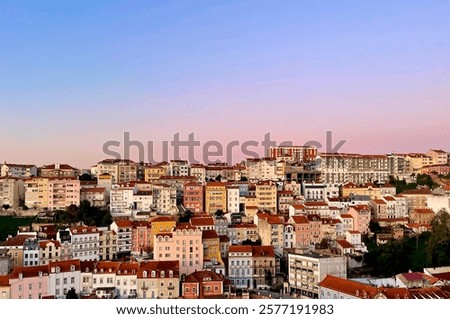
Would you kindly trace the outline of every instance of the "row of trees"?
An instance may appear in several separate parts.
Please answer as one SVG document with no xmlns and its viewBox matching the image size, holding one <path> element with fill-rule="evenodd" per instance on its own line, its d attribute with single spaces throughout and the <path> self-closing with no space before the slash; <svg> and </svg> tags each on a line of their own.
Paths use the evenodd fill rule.
<svg viewBox="0 0 450 319">
<path fill-rule="evenodd" d="M 82 222 L 86 225 L 91 226 L 99 226 L 97 227 L 109 226 L 112 222 L 112 217 L 109 211 L 105 209 L 101 209 L 95 206 L 92 206 L 88 200 L 84 200 L 80 202 L 80 206 L 74 205 L 70 205 L 66 210 L 62 211 L 57 211 L 55 217 L 55 222 L 60 223 L 69 223 Z"/>
<path fill-rule="evenodd" d="M 404 179 L 402 180 L 397 179 L 392 176 L 389 177 L 389 182 L 395 186 L 397 194 L 402 192 L 406 190 L 416 189 L 419 186 L 426 186 L 431 189 L 436 187 L 438 186 L 432 179 L 430 175 L 426 174 L 417 174 L 415 183 L 407 183 Z"/>
<path fill-rule="evenodd" d="M 436 214 L 432 222 L 432 231 L 418 235 L 419 236 L 406 237 L 400 240 L 392 241 L 384 245 L 377 246 L 374 240 L 367 240 L 366 242 L 369 252 L 364 257 L 364 263 L 371 275 L 376 276 L 388 277 L 411 270 L 414 271 L 423 271 L 423 267 L 436 267 L 450 265 L 450 214 L 443 210 Z"/>
</svg>

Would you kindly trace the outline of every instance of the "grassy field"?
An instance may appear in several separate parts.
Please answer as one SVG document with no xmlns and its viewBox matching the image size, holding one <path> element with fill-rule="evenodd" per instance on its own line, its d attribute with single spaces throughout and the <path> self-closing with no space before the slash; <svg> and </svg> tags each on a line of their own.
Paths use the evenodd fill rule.
<svg viewBox="0 0 450 319">
<path fill-rule="evenodd" d="M 3 241 L 7 238 L 8 234 L 16 235 L 18 226 L 32 225 L 31 224 L 35 218 L 32 217 L 24 218 L 20 218 L 9 216 L 0 216 L 0 241 Z"/>
</svg>

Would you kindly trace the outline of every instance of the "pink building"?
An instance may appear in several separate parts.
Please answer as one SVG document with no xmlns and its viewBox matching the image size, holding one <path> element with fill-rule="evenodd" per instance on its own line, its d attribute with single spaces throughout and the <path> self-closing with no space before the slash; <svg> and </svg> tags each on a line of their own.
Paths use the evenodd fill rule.
<svg viewBox="0 0 450 319">
<path fill-rule="evenodd" d="M 132 227 L 132 231 L 131 254 L 142 254 L 147 252 L 150 250 L 151 234 L 151 226 L 149 222 L 143 221 L 134 222 Z"/>
<path fill-rule="evenodd" d="M 322 222 L 320 216 L 316 214 L 310 214 L 306 216 L 308 220 L 310 227 L 310 237 L 311 243 L 316 244 L 320 243 L 322 239 Z"/>
<path fill-rule="evenodd" d="M 186 299 L 194 299 L 215 298 L 220 298 L 223 294 L 223 288 L 224 278 L 212 271 L 197 271 L 189 275 L 188 275 L 182 283 L 182 297 Z"/>
<path fill-rule="evenodd" d="M 32 266 L 30 267 L 15 267 L 13 271 L 9 276 L 10 289 L 10 293 L 11 299 L 40 299 L 44 297 L 48 296 L 48 285 L 49 281 L 48 266 Z"/>
<path fill-rule="evenodd" d="M 201 213 L 204 208 L 204 193 L 203 186 L 196 182 L 189 182 L 184 185 L 183 202 L 186 209 L 190 210 L 194 213 Z"/>
<path fill-rule="evenodd" d="M 298 248 L 301 247 L 308 246 L 311 242 L 311 235 L 310 224 L 306 216 L 302 215 L 297 215 L 290 217 L 290 218 L 288 222 L 289 223 L 294 225 L 294 234 L 295 232 L 294 241 L 294 247 Z"/>
<path fill-rule="evenodd" d="M 365 234 L 369 232 L 369 225 L 371 217 L 371 211 L 368 205 L 357 205 L 355 206 L 351 206 L 348 211 L 347 214 L 351 215 L 353 218 L 353 230 L 361 232 L 363 234 Z"/>
<path fill-rule="evenodd" d="M 179 260 L 180 275 L 187 275 L 203 269 L 203 255 L 202 232 L 201 230 L 187 223 L 180 223 L 170 232 L 162 232 L 155 235 L 154 242 L 154 260 L 162 261 Z"/>
</svg>

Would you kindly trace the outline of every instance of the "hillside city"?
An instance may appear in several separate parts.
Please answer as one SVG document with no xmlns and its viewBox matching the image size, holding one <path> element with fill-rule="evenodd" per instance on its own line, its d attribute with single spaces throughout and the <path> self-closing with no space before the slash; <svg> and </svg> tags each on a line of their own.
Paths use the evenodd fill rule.
<svg viewBox="0 0 450 319">
<path fill-rule="evenodd" d="M 271 146 L 263 158 L 249 158 L 234 165 L 223 163 L 196 164 L 178 160 L 151 164 L 124 159 L 104 159 L 88 169 L 79 169 L 67 164 L 50 164 L 39 167 L 29 163 L 0 163 L 0 299 L 109 299 L 113 298 L 128 299 L 200 299 L 204 298 L 257 299 L 271 298 L 304 299 L 450 299 L 450 152 L 432 149 L 425 153 L 375 154 L 320 153 L 314 146 Z"/>
</svg>

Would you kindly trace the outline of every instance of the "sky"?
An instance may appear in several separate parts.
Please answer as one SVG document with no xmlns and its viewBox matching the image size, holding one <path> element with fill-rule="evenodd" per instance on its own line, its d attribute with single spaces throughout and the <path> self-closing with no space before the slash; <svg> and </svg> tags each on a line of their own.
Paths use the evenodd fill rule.
<svg viewBox="0 0 450 319">
<path fill-rule="evenodd" d="M 218 141 L 225 150 L 230 141 L 256 141 L 258 150 L 266 132 L 277 142 L 290 141 L 300 146 L 310 140 L 325 145 L 326 130 L 333 133 L 333 145 L 342 140 L 346 141 L 339 151 L 373 154 L 397 152 L 425 152 L 432 148 L 450 149 L 450 1 L 196 1 L 47 1 L 19 1 L 1 0 L 0 8 L 0 161 L 37 164 L 67 163 L 79 168 L 88 168 L 108 156 L 103 145 L 113 140 L 121 146 L 108 147 L 124 156 L 125 133 L 143 145 L 143 153 L 131 146 L 130 158 L 162 160 L 162 141 L 172 141 L 176 132 L 183 141 L 192 133 L 201 146 L 195 148 L 196 159 L 202 162 L 202 148 L 209 141 Z M 232 159 L 235 163 L 245 156 L 235 147 Z"/>
</svg>

